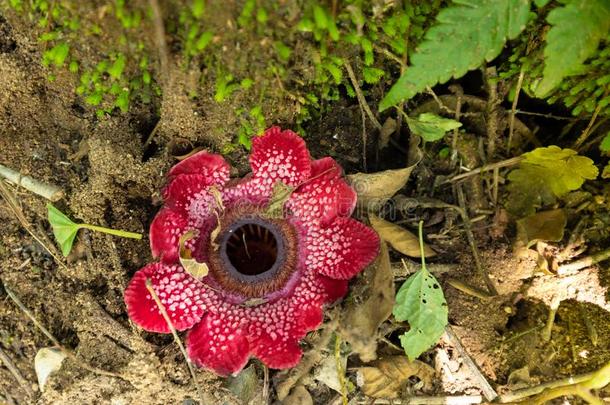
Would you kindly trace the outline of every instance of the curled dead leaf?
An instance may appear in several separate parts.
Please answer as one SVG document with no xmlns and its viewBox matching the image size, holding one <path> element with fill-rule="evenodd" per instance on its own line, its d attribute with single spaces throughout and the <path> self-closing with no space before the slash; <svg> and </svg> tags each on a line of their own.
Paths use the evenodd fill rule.
<svg viewBox="0 0 610 405">
<path fill-rule="evenodd" d="M 410 175 L 417 163 L 403 169 L 389 170 L 373 173 L 357 173 L 347 176 L 348 181 L 355 190 L 358 197 L 358 204 L 362 206 L 371 207 L 379 206 L 405 186 L 409 179 Z"/>
<path fill-rule="evenodd" d="M 520 243 L 527 248 L 539 241 L 551 241 L 556 242 L 563 239 L 564 232 L 567 221 L 567 215 L 563 209 L 555 209 L 553 210 L 539 212 L 521 219 L 517 221 L 517 236 Z"/>
<path fill-rule="evenodd" d="M 376 358 L 376 352 L 378 336 L 378 328 L 390 315 L 393 307 L 395 294 L 393 273 L 391 269 L 388 250 L 386 244 L 381 242 L 380 253 L 375 262 L 365 269 L 363 275 L 353 289 L 350 300 L 346 306 L 340 325 L 339 332 L 343 339 L 349 342 L 353 351 L 359 354 L 362 361 L 370 361 Z"/>
<path fill-rule="evenodd" d="M 313 401 L 310 394 L 307 390 L 303 385 L 300 385 L 295 387 L 287 397 L 282 400 L 282 405 L 313 405 Z"/>
<path fill-rule="evenodd" d="M 403 228 L 393 223 L 384 220 L 372 214 L 369 217 L 372 226 L 382 239 L 386 241 L 397 251 L 407 256 L 414 257 L 421 257 L 421 253 L 418 239 L 415 235 Z M 424 253 L 426 257 L 433 257 L 437 253 L 424 243 Z"/>
<path fill-rule="evenodd" d="M 417 360 L 411 362 L 404 356 L 401 355 L 397 356 L 393 356 L 378 360 L 369 367 L 362 367 L 358 369 L 357 379 L 358 383 L 365 395 L 375 398 L 380 398 L 393 399 L 399 397 L 401 388 L 408 379 L 414 376 L 418 377 L 423 384 L 423 389 L 427 390 L 431 388 L 435 370 L 427 364 Z"/>
</svg>

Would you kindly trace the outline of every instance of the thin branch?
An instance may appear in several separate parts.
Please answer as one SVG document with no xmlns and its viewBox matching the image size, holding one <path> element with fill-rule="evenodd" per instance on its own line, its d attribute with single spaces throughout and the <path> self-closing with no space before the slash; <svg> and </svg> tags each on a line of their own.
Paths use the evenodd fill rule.
<svg viewBox="0 0 610 405">
<path fill-rule="evenodd" d="M 512 105 L 510 116 L 509 127 L 509 133 L 507 145 L 507 151 L 510 151 L 512 144 L 513 135 L 514 131 L 514 126 L 515 118 L 519 96 L 521 91 L 525 73 L 523 67 L 522 67 L 519 75 L 516 87 L 514 99 Z"/>
<path fill-rule="evenodd" d="M 0 346 L 0 360 L 15 378 L 21 387 L 31 397 L 35 396 L 32 390 L 29 382 L 25 379 L 17 368 L 13 363 L 7 354 L 3 351 Z"/>
<path fill-rule="evenodd" d="M 601 251 L 573 262 L 559 266 L 557 271 L 558 275 L 564 275 L 576 271 L 580 270 L 598 263 L 605 260 L 610 259 L 610 248 L 605 250 Z"/>
<path fill-rule="evenodd" d="M 595 123 L 596 120 L 602 108 L 602 104 L 598 104 L 586 128 L 585 129 L 573 145 L 573 149 L 578 150 L 580 146 L 584 143 L 592 132 L 591 129 Z M 604 95 L 607 96 L 608 92 Z"/>
<path fill-rule="evenodd" d="M 377 119 L 371 110 L 358 84 L 358 82 L 353 70 L 350 64 L 347 60 L 343 60 L 343 63 L 346 68 L 348 75 L 356 93 L 359 102 L 364 109 L 368 116 L 371 121 L 378 130 L 381 131 L 382 127 L 381 123 Z"/>
<path fill-rule="evenodd" d="M 460 174 L 452 177 L 446 180 L 441 184 L 453 183 L 464 179 L 481 173 L 499 168 L 508 167 L 513 166 L 521 162 L 524 158 L 522 156 L 518 156 L 495 163 L 485 165 L 465 173 Z"/>
<path fill-rule="evenodd" d="M 497 295 L 498 293 L 486 270 L 483 267 L 479 252 L 471 227 L 471 223 L 466 208 L 466 203 L 461 184 L 457 184 L 456 188 L 458 196 L 459 205 L 461 209 L 461 214 L 464 225 L 465 232 L 473 254 L 473 257 L 477 271 L 484 281 L 490 294 L 493 296 Z"/>
<path fill-rule="evenodd" d="M 19 308 L 34 324 L 52 343 L 79 366 L 84 369 L 99 375 L 123 379 L 123 380 L 128 381 L 125 377 L 119 374 L 96 368 L 86 363 L 70 350 L 64 347 L 34 316 L 31 312 L 14 293 L 3 281 L 3 288 L 11 299 Z"/>
<path fill-rule="evenodd" d="M 20 186 L 27 190 L 45 198 L 53 202 L 57 201 L 64 197 L 64 191 L 56 185 L 44 183 L 29 176 L 25 176 L 14 170 L 0 164 L 0 176 L 11 182 Z"/>
<path fill-rule="evenodd" d="M 187 354 L 187 353 L 167 312 L 164 306 L 152 286 L 152 282 L 150 278 L 147 278 L 145 284 L 147 289 L 153 298 L 167 325 L 186 362 L 194 384 L 199 397 L 203 402 L 205 404 L 211 403 L 209 398 L 203 392 L 197 380 L 195 372 L 191 361 Z"/>
</svg>

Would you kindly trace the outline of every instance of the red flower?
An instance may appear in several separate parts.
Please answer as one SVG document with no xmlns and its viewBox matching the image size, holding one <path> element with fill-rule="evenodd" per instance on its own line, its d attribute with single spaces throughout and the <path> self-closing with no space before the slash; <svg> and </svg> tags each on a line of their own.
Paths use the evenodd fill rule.
<svg viewBox="0 0 610 405">
<path fill-rule="evenodd" d="M 343 297 L 347 290 L 347 282 L 373 260 L 379 249 L 379 238 L 372 229 L 350 218 L 356 202 L 356 194 L 343 179 L 341 167 L 330 157 L 312 161 L 303 140 L 293 132 L 273 127 L 254 140 L 250 160 L 252 174 L 239 181 L 229 181 L 229 166 L 220 155 L 200 152 L 174 166 L 169 173 L 169 183 L 164 192 L 165 205 L 152 222 L 150 232 L 151 250 L 161 262 L 149 264 L 135 274 L 125 292 L 125 300 L 130 318 L 147 331 L 169 333 L 169 328 L 145 285 L 146 279 L 150 279 L 176 330 L 190 329 L 187 339 L 188 354 L 195 363 L 210 369 L 221 375 L 236 374 L 244 367 L 250 356 L 255 356 L 271 368 L 283 369 L 297 365 L 302 354 L 298 341 L 308 332 L 316 328 L 323 320 L 322 306 Z M 208 264 L 209 274 L 198 281 L 184 270 L 179 261 L 179 238 L 188 230 L 197 230 L 197 237 L 185 243 L 196 260 Z M 269 204 L 275 202 L 272 198 L 274 187 L 279 182 L 294 188 L 280 215 L 270 215 Z"/>
</svg>

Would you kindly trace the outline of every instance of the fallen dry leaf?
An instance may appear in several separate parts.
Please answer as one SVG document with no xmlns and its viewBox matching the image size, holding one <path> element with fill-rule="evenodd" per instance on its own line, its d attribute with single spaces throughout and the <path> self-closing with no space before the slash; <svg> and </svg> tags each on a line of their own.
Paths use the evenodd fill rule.
<svg viewBox="0 0 610 405">
<path fill-rule="evenodd" d="M 45 348 L 41 348 L 37 353 L 34 360 L 34 366 L 37 377 L 40 390 L 43 391 L 49 376 L 54 372 L 60 369 L 63 362 L 67 355 L 59 349 L 52 347 L 47 347 Z"/>
<path fill-rule="evenodd" d="M 378 148 L 381 149 L 386 148 L 390 140 L 391 135 L 397 130 L 398 126 L 397 121 L 389 116 L 385 121 L 381 129 L 379 137 L 379 143 Z"/>
<path fill-rule="evenodd" d="M 541 212 L 531 215 L 517 221 L 517 239 L 527 248 L 539 241 L 552 241 L 556 242 L 563 239 L 564 231 L 567 221 L 566 212 L 562 209 L 555 209 Z"/>
<path fill-rule="evenodd" d="M 380 205 L 393 196 L 398 191 L 405 186 L 416 164 L 403 169 L 389 170 L 373 173 L 357 173 L 347 176 L 348 181 L 355 190 L 358 197 L 358 204 L 362 206 L 372 207 Z"/>
<path fill-rule="evenodd" d="M 362 361 L 366 362 L 376 359 L 376 355 L 378 327 L 390 316 L 394 303 L 394 280 L 386 244 L 381 242 L 380 253 L 374 263 L 367 267 L 359 281 L 353 289 L 351 300 L 346 306 L 339 330 L 340 334 L 344 340 L 348 341 L 353 351 L 359 354 Z"/>
<path fill-rule="evenodd" d="M 419 378 L 423 384 L 424 389 L 430 389 L 432 386 L 432 380 L 436 371 L 427 364 L 417 360 L 411 362 L 403 355 L 389 357 L 376 361 L 369 367 L 363 367 L 359 368 L 357 377 L 358 383 L 365 395 L 375 398 L 380 398 L 393 399 L 398 397 L 402 386 L 410 377 L 415 376 Z"/>
<path fill-rule="evenodd" d="M 313 401 L 310 394 L 307 390 L 303 385 L 299 385 L 292 389 L 291 393 L 287 397 L 282 400 L 282 405 L 313 405 Z"/>
<path fill-rule="evenodd" d="M 400 226 L 384 220 L 372 214 L 369 217 L 372 226 L 382 239 L 386 241 L 397 251 L 407 256 L 414 257 L 421 257 L 419 242 L 418 237 Z M 433 257 L 437 253 L 424 243 L 424 253 L 426 257 Z"/>
</svg>

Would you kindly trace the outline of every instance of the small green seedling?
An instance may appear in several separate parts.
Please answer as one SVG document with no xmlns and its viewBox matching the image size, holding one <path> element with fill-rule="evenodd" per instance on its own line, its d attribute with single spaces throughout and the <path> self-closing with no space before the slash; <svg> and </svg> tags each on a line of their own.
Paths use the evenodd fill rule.
<svg viewBox="0 0 610 405">
<path fill-rule="evenodd" d="M 398 321 L 407 321 L 411 329 L 400 337 L 401 344 L 411 362 L 435 344 L 443 333 L 448 321 L 448 309 L 444 295 L 437 280 L 426 268 L 423 238 L 423 221 L 419 222 L 419 240 L 422 263 L 422 268 L 404 282 L 396 296 L 396 302 L 393 309 L 393 314 Z"/>
<path fill-rule="evenodd" d="M 52 227 L 55 238 L 59 245 L 64 256 L 68 256 L 72 248 L 74 240 L 79 229 L 84 228 L 126 238 L 140 239 L 142 238 L 142 234 L 113 229 L 82 223 L 75 223 L 63 213 L 51 204 L 47 204 L 48 214 L 48 220 Z"/>
</svg>

